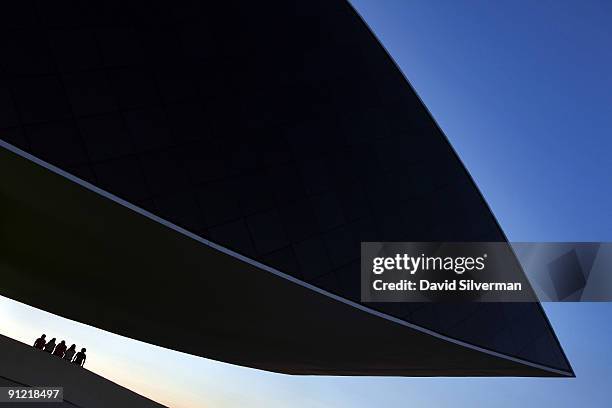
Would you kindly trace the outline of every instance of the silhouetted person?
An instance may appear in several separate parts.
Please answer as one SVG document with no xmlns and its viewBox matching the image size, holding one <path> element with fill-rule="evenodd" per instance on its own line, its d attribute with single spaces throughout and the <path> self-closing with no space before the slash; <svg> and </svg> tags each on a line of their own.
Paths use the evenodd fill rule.
<svg viewBox="0 0 612 408">
<path fill-rule="evenodd" d="M 76 364 L 81 365 L 79 366 L 83 367 L 86 359 L 85 351 L 86 353 L 86 348 L 82 348 L 80 352 L 78 352 L 74 358 L 73 363 Z"/>
<path fill-rule="evenodd" d="M 64 340 L 62 340 L 55 348 L 54 352 L 53 350 L 53 355 L 62 358 L 67 349 L 67 345 L 66 345 Z"/>
<path fill-rule="evenodd" d="M 49 352 L 47 353 L 52 353 L 56 345 L 55 341 L 56 339 L 57 338 L 52 338 L 49 342 L 48 341 L 44 347 L 44 351 Z"/>
<path fill-rule="evenodd" d="M 46 335 L 44 334 L 42 334 L 40 338 L 36 339 L 35 343 L 34 343 L 33 347 L 40 350 L 43 350 L 46 343 L 46 339 L 45 341 Z"/>
<path fill-rule="evenodd" d="M 76 345 L 74 344 L 72 344 L 66 351 L 63 357 L 63 359 L 69 361 L 67 362 L 71 362 L 76 352 Z"/>
</svg>

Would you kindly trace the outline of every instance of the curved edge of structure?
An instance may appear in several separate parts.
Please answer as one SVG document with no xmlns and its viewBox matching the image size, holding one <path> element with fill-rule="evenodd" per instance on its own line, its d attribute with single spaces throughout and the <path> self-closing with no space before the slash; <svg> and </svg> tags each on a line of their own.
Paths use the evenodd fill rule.
<svg viewBox="0 0 612 408">
<path fill-rule="evenodd" d="M 410 81 L 387 49 L 374 32 L 370 25 L 366 21 L 349 0 L 344 0 L 349 8 L 364 26 L 370 35 L 382 50 L 388 59 L 395 67 L 411 91 L 423 108 L 436 129 L 449 146 L 452 153 L 458 161 L 468 180 L 472 185 L 483 203 L 490 213 L 497 229 L 506 242 L 509 241 L 498 220 L 472 176 L 451 142 L 438 123 Z M 552 336 L 558 347 L 572 376 L 575 376 L 574 371 L 569 360 L 566 355 L 548 317 L 545 312 L 541 304 L 538 301 L 538 306 L 549 329 L 550 329 Z M 515 255 L 514 257 L 517 261 L 518 267 L 522 269 Z M 514 254 L 512 247 L 511 250 Z"/>
<path fill-rule="evenodd" d="M 219 252 L 290 282 L 329 298 L 379 318 L 386 320 L 447 342 L 495 357 L 544 371 L 554 376 L 569 377 L 575 377 L 573 370 L 567 371 L 554 368 L 478 346 L 437 332 L 378 311 L 332 293 L 273 268 L 197 235 L 135 205 L 69 173 L 30 154 L 0 139 L 0 147 L 20 157 L 36 164 L 98 195 L 168 228 L 177 233 Z"/>
</svg>

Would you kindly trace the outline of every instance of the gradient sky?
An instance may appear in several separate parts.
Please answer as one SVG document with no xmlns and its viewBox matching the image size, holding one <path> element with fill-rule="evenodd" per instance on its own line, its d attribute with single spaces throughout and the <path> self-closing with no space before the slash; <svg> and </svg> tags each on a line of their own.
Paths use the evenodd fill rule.
<svg viewBox="0 0 612 408">
<path fill-rule="evenodd" d="M 354 4 L 415 87 L 470 171 L 511 241 L 612 241 L 612 1 L 428 1 L 352 0 Z M 172 407 L 430 407 L 511 407 L 574 406 L 608 407 L 612 398 L 612 304 L 545 304 L 545 309 L 576 372 L 577 379 L 370 378 L 294 377 L 233 366 L 159 348 L 76 323 L 0 297 L 0 333 L 31 344 L 44 328 L 48 336 L 63 337 L 89 349 L 87 368 L 132 389 Z"/>
</svg>

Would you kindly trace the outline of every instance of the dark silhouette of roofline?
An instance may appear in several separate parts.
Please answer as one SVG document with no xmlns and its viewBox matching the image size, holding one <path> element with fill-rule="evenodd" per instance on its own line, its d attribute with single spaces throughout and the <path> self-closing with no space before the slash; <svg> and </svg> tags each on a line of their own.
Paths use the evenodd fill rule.
<svg viewBox="0 0 612 408">
<path fill-rule="evenodd" d="M 384 52 L 389 61 L 393 63 L 397 70 L 401 75 L 406 84 L 422 106 L 438 132 L 448 144 L 455 158 L 460 164 L 465 175 L 477 193 L 481 201 L 491 215 L 497 229 L 499 233 L 507 243 L 509 241 L 495 214 L 468 170 L 466 165 L 461 159 L 453 145 L 443 130 L 406 75 L 379 38 L 376 35 L 371 27 L 351 3 L 349 0 L 344 0 L 352 11 L 366 28 L 369 33 L 378 45 Z M 552 325 L 541 304 L 537 304 L 553 337 L 570 371 L 573 376 L 573 369 L 554 330 L 553 331 Z M 522 271 L 522 268 L 515 255 L 515 262 Z M 515 252 L 510 245 L 511 251 Z"/>
<path fill-rule="evenodd" d="M 43 179 L 48 186 L 53 178 L 56 185 L 63 185 L 71 190 L 73 195 L 82 194 L 79 203 L 85 197 L 86 191 L 94 194 L 95 198 L 105 207 L 117 205 L 130 213 L 129 217 L 156 223 L 189 240 L 220 254 L 226 255 L 247 266 L 270 274 L 291 284 L 285 290 L 295 285 L 329 299 L 330 304 L 341 303 L 355 310 L 349 314 L 360 320 L 364 313 L 394 326 L 398 325 L 406 329 L 406 335 L 411 332 L 431 337 L 449 344 L 457 350 L 466 349 L 492 358 L 506 361 L 510 366 L 504 369 L 494 368 L 490 372 L 479 366 L 472 372 L 469 367 L 472 363 L 467 360 L 465 370 L 455 371 L 441 367 L 420 372 L 416 370 L 386 369 L 375 368 L 353 369 L 345 373 L 341 367 L 329 367 L 323 370 L 315 369 L 311 370 L 300 368 L 288 358 L 287 366 L 277 367 L 240 362 L 240 358 L 210 356 L 205 346 L 200 350 L 181 347 L 181 340 L 174 340 L 175 348 L 153 337 L 149 338 L 138 336 L 137 331 L 133 332 L 118 331 L 89 317 L 76 317 L 69 309 L 57 309 L 53 301 L 44 302 L 33 297 L 21 294 L 16 287 L 3 288 L 7 296 L 34 306 L 43 308 L 59 315 L 143 341 L 178 350 L 233 363 L 280 372 L 299 374 L 358 375 L 409 375 L 413 376 L 426 375 L 468 375 L 553 376 L 570 377 L 574 376 L 573 372 L 557 369 L 501 353 L 446 336 L 421 326 L 394 317 L 324 290 L 201 237 L 106 191 L 9 144 L 0 139 L 0 169 L 12 170 L 12 174 L 20 174 L 19 181 L 27 180 L 27 186 L 39 185 Z M 92 213 L 92 218 L 103 218 L 108 224 L 112 219 L 105 214 Z M 56 200 L 61 199 L 63 192 L 56 188 Z M 372 329 L 364 326 L 359 331 L 368 332 Z M 301 305 L 304 311 L 309 310 L 307 305 Z M 112 301 L 113 295 L 109 293 L 108 302 Z M 44 200 L 31 200 L 30 196 L 30 202 L 44 202 Z M 20 194 L 24 193 L 13 190 L 11 194 Z M 74 209 L 65 209 L 69 214 Z M 214 313 L 223 313 L 221 308 Z M 325 314 L 320 314 L 321 318 L 326 318 Z M 231 355 L 235 350 L 227 350 Z M 27 189 L 29 195 L 34 191 Z M 409 357 L 405 363 L 410 364 Z M 139 298 L 135 303 L 144 300 Z M 169 326 L 165 330 L 173 330 Z"/>
</svg>

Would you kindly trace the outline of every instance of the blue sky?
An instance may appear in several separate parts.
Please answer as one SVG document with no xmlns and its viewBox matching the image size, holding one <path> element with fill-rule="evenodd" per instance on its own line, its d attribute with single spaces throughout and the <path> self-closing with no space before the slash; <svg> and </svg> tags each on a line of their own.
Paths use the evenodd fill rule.
<svg viewBox="0 0 612 408">
<path fill-rule="evenodd" d="M 370 26 L 415 88 L 467 167 L 510 240 L 515 241 L 612 241 L 612 23 L 612 3 L 604 1 L 392 1 L 352 0 L 354 6 Z M 537 379 L 435 380 L 422 383 L 421 393 L 430 395 L 428 402 L 433 406 L 577 406 L 602 407 L 611 405 L 612 361 L 612 324 L 612 307 L 611 303 L 557 304 L 547 303 L 544 307 L 577 373 L 577 379 L 561 380 Z"/>
<path fill-rule="evenodd" d="M 612 195 L 610 190 L 612 167 L 612 3 L 608 1 L 429 1 L 353 0 L 353 4 L 383 43 L 422 98 L 466 165 L 510 239 L 516 241 L 533 241 L 612 240 Z"/>
<path fill-rule="evenodd" d="M 515 241 L 612 241 L 612 23 L 612 1 L 427 1 L 353 0 L 353 3 L 400 66 L 447 135 L 480 188 L 509 238 Z M 457 378 L 453 379 L 290 377 L 233 366 L 154 347 L 56 317 L 0 297 L 0 332 L 29 343 L 39 335 L 39 326 L 52 336 L 62 335 L 89 349 L 88 368 L 173 407 L 413 407 L 473 407 L 610 406 L 612 377 L 611 304 L 545 304 L 545 308 L 578 375 L 577 379 L 551 379 Z"/>
</svg>

